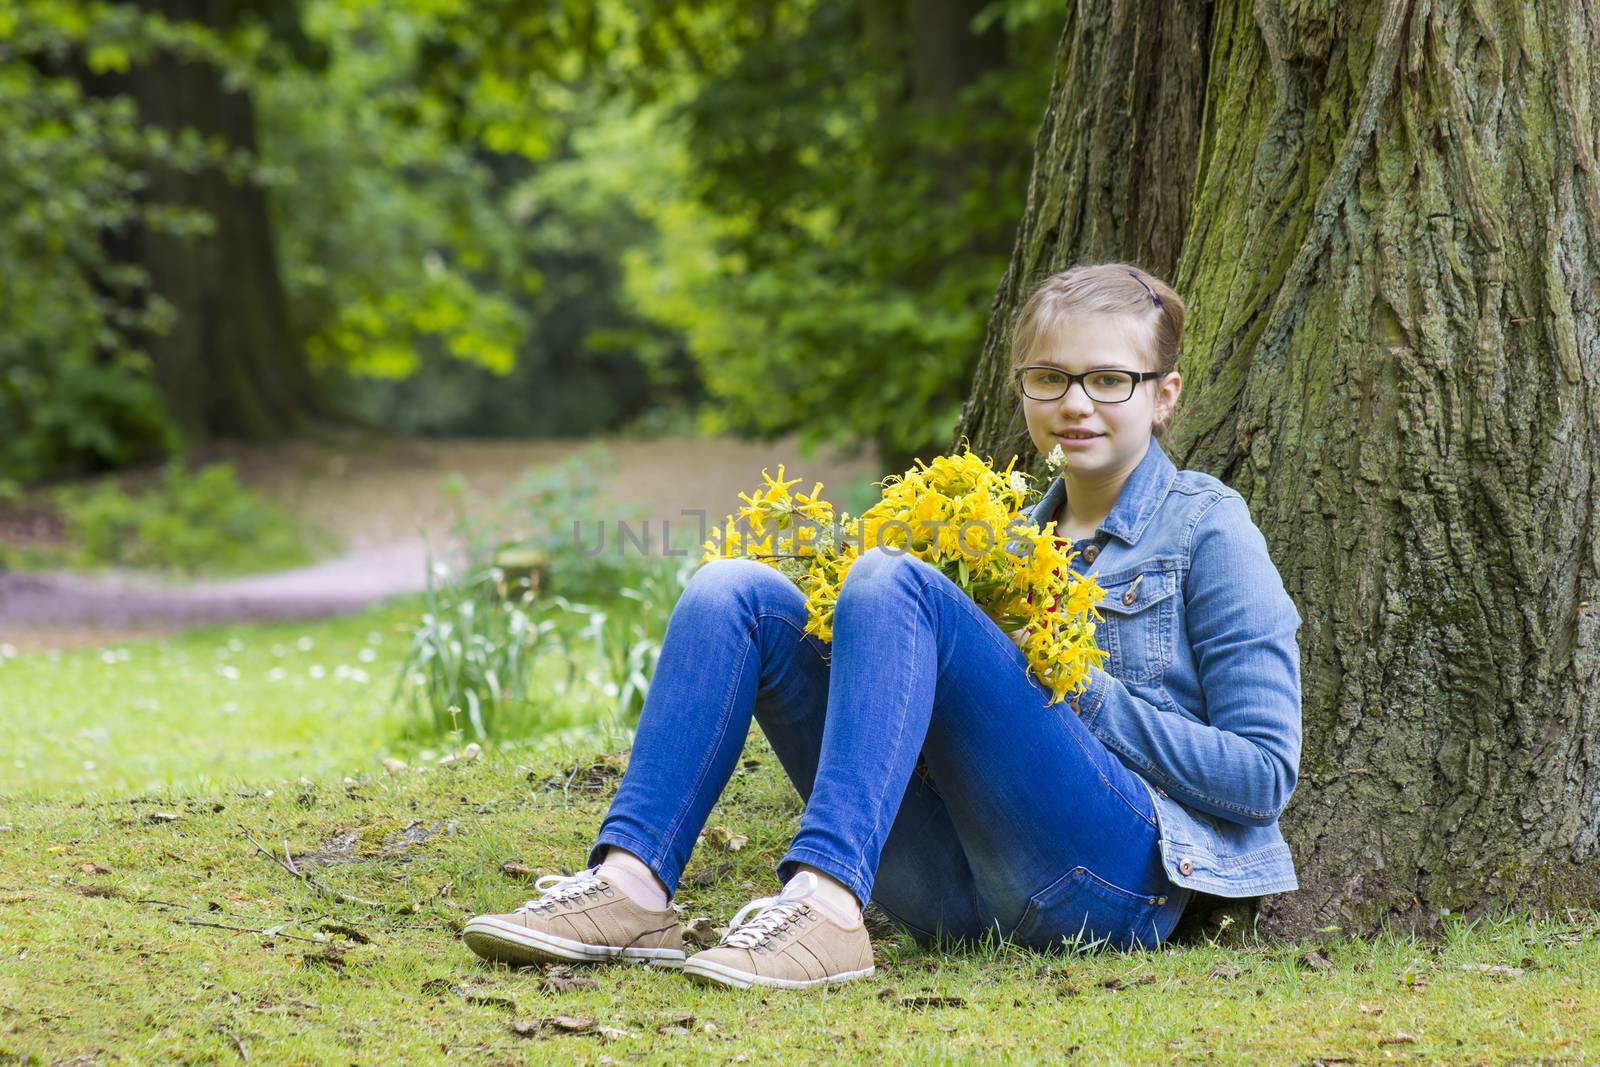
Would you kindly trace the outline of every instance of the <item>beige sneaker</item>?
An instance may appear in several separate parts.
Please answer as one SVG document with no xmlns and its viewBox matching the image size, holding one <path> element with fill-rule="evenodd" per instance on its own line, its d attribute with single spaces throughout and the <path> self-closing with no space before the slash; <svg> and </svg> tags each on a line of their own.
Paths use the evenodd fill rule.
<svg viewBox="0 0 1600 1067">
<path fill-rule="evenodd" d="M 469 948 L 483 959 L 514 964 L 629 961 L 678 968 L 685 964 L 681 927 L 675 910 L 652 911 L 638 904 L 591 868 L 570 876 L 546 875 L 534 883 L 542 897 L 527 902 L 510 914 L 477 915 L 466 924 L 462 935 Z"/>
<path fill-rule="evenodd" d="M 728 933 L 716 947 L 694 954 L 684 966 L 684 973 L 697 980 L 742 988 L 757 986 L 795 989 L 868 977 L 874 973 L 871 943 L 863 921 L 850 928 L 841 925 L 809 899 L 816 888 L 816 875 L 803 870 L 790 879 L 779 896 L 753 900 L 735 916 Z"/>
</svg>

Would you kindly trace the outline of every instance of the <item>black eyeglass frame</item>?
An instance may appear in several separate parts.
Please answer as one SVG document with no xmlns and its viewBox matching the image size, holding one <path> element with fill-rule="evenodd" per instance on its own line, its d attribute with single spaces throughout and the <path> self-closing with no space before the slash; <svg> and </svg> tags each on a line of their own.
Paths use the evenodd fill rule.
<svg viewBox="0 0 1600 1067">
<path fill-rule="evenodd" d="M 1163 377 L 1172 372 L 1168 371 L 1136 372 L 1116 367 L 1095 368 L 1080 374 L 1075 374 L 1051 365 L 1028 365 L 1017 369 L 1016 374 L 1019 388 L 1028 399 L 1043 402 L 1057 401 L 1065 397 L 1074 383 L 1078 383 L 1092 402 L 1109 404 L 1124 403 L 1131 399 L 1138 385 L 1144 381 Z M 1088 393 L 1087 378 L 1095 373 L 1113 372 L 1125 375 L 1132 379 L 1127 396 L 1115 401 L 1097 399 Z M 1038 397 L 1028 393 L 1024 384 L 1025 374 L 1031 370 L 1046 370 L 1063 375 L 1067 380 L 1065 387 L 1057 395 L 1050 397 Z"/>
</svg>

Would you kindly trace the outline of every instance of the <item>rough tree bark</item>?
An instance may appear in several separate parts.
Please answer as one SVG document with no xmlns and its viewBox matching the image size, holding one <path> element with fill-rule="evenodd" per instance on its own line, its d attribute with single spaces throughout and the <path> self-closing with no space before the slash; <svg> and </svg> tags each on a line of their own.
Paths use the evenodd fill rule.
<svg viewBox="0 0 1600 1067">
<path fill-rule="evenodd" d="M 140 339 L 151 355 L 171 416 L 192 435 L 269 439 L 294 430 L 314 405 L 314 394 L 301 343 L 291 329 L 263 188 L 247 181 L 233 181 L 215 167 L 190 174 L 163 167 L 151 175 L 146 194 L 148 200 L 203 209 L 216 224 L 209 234 L 185 237 L 134 227 L 107 239 L 114 256 L 143 265 L 150 275 L 150 289 L 174 305 L 177 320 L 165 335 Z M 123 75 L 90 80 L 94 91 L 131 97 L 146 122 L 175 132 L 187 128 L 255 156 L 257 149 L 253 104 L 246 90 L 225 85 L 222 72 L 210 64 L 161 55 Z M 174 21 L 194 21 L 224 31 L 238 18 L 237 5 L 215 0 L 145 0 L 142 6 Z"/>
<path fill-rule="evenodd" d="M 1092 134 L 1116 92 L 1104 79 L 1133 84 L 1152 68 L 1105 63 L 1118 36 L 1077 8 L 1067 28 L 1025 218 L 961 428 L 982 452 L 1025 452 L 1002 376 L 1006 326 L 1032 276 L 1075 262 L 1118 256 L 1167 272 L 1189 304 L 1182 410 L 1168 441 L 1179 464 L 1215 473 L 1244 493 L 1300 609 L 1306 735 L 1300 785 L 1283 819 L 1303 888 L 1261 902 L 1262 929 L 1293 934 L 1320 926 L 1429 928 L 1445 908 L 1472 916 L 1500 906 L 1550 912 L 1600 903 L 1600 292 L 1600 131 L 1593 88 L 1600 84 L 1600 14 L 1591 3 L 1497 4 L 1451 0 L 1384 0 L 1345 5 L 1232 0 L 1216 4 L 1198 48 L 1209 55 L 1179 242 L 1148 239 L 1121 192 L 1154 150 L 1154 126 L 1174 116 L 1134 98 L 1121 146 L 1103 149 Z M 1129 3 L 1107 9 L 1144 26 L 1134 39 L 1161 34 L 1166 5 Z M 1164 162 L 1180 170 L 1187 141 L 1174 137 Z"/>
</svg>

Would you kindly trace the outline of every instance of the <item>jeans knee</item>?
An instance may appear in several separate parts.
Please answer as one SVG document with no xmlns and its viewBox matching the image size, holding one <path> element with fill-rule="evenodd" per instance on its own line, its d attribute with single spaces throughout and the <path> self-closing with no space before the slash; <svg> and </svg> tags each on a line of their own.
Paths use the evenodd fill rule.
<svg viewBox="0 0 1600 1067">
<path fill-rule="evenodd" d="M 700 610 L 723 611 L 741 603 L 754 607 L 756 594 L 761 590 L 777 585 L 793 587 L 791 583 L 773 568 L 756 560 L 738 557 L 712 559 L 697 569 L 688 582 L 679 600 L 679 607 Z"/>
<path fill-rule="evenodd" d="M 907 550 L 879 546 L 867 550 L 852 564 L 840 589 L 841 598 L 851 590 L 857 595 L 893 584 L 903 578 L 918 566 L 926 564 Z"/>
</svg>

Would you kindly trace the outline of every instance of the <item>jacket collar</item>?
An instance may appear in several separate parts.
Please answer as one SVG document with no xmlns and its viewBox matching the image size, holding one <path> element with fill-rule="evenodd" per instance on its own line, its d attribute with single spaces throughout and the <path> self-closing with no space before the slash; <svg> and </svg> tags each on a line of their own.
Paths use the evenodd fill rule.
<svg viewBox="0 0 1600 1067">
<path fill-rule="evenodd" d="M 1135 544 L 1165 498 L 1175 478 L 1177 468 L 1152 436 L 1147 452 L 1125 482 L 1111 511 L 1098 527 L 1098 531 L 1115 536 L 1130 545 Z M 1049 521 L 1066 497 L 1066 486 L 1059 475 L 1047 488 L 1043 496 L 1030 513 L 1030 521 L 1041 525 Z"/>
</svg>

